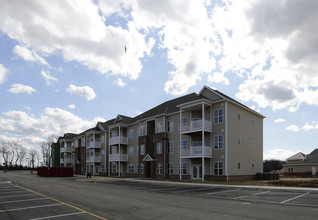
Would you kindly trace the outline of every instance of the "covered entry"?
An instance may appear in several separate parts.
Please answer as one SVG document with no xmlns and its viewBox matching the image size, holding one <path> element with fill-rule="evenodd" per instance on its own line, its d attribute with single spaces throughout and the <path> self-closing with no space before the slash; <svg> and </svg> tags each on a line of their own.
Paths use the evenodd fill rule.
<svg viewBox="0 0 318 220">
<path fill-rule="evenodd" d="M 153 159 L 148 153 L 143 159 L 145 170 L 144 169 L 145 177 L 148 178 L 155 178 L 155 159 Z"/>
<path fill-rule="evenodd" d="M 197 179 L 202 179 L 202 164 L 193 164 L 192 167 L 192 179 L 196 180 Z"/>
</svg>

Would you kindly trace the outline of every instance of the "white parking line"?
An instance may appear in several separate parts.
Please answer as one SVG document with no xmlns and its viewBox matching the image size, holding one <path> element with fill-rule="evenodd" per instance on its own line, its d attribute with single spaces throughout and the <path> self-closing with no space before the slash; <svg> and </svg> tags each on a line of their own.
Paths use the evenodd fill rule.
<svg viewBox="0 0 318 220">
<path fill-rule="evenodd" d="M 26 192 L 23 190 L 14 190 L 16 191 L 4 192 L 0 193 L 0 195 L 6 194 L 10 194 L 18 192 Z"/>
<path fill-rule="evenodd" d="M 268 193 L 271 191 L 263 191 L 265 192 L 261 192 L 247 195 L 241 196 L 234 198 L 235 199 L 240 199 L 245 198 L 251 196 L 255 196 Z"/>
<path fill-rule="evenodd" d="M 281 202 L 279 203 L 285 203 L 290 201 L 304 196 L 310 194 L 308 192 L 306 193 L 301 195 L 288 199 Z"/>
<path fill-rule="evenodd" d="M 3 198 L 15 197 L 28 196 L 33 196 L 31 195 L 35 196 L 35 194 L 25 194 L 21 195 L 17 195 L 5 196 L 0 196 L 0 199 Z"/>
<path fill-rule="evenodd" d="M 190 189 L 187 189 L 179 191 L 176 191 L 176 193 L 185 192 L 191 192 L 202 191 L 210 189 L 215 189 L 213 188 L 200 188 L 192 189 L 194 188 Z"/>
<path fill-rule="evenodd" d="M 49 198 L 35 198 L 37 199 L 32 199 L 20 200 L 16 200 L 10 201 L 0 202 L 0 204 L 13 203 L 24 202 L 29 201 L 44 200 Z"/>
<path fill-rule="evenodd" d="M 66 216 L 75 215 L 82 214 L 86 212 L 76 212 L 74 213 L 64 214 L 60 215 L 50 216 L 37 218 L 31 219 L 29 220 L 37 220 L 46 219 L 57 218 Z"/>
<path fill-rule="evenodd" d="M 204 194 L 206 195 L 211 195 L 223 193 L 230 192 L 238 191 L 242 189 L 234 189 L 232 190 L 227 190 L 215 192 L 209 193 Z"/>
<path fill-rule="evenodd" d="M 0 213 L 5 212 L 15 211 L 29 209 L 41 208 L 44 207 L 55 206 L 64 205 L 59 203 L 53 203 L 55 204 L 44 205 L 38 206 L 34 206 L 19 208 L 14 209 L 0 210 Z"/>
</svg>

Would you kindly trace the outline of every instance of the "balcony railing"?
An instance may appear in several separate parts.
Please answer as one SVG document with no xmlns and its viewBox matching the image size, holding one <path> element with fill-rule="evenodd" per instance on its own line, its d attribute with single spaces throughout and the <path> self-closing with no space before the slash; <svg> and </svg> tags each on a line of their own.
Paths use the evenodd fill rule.
<svg viewBox="0 0 318 220">
<path fill-rule="evenodd" d="M 212 156 L 212 147 L 202 146 L 197 146 L 195 147 L 191 147 L 186 149 L 182 149 L 181 153 L 181 157 L 184 158 L 193 158 L 206 157 L 211 158 Z"/>
<path fill-rule="evenodd" d="M 67 164 L 68 162 L 69 164 L 72 163 L 72 159 L 70 158 L 60 158 L 60 162 L 63 163 Z"/>
<path fill-rule="evenodd" d="M 109 139 L 109 143 L 110 145 L 123 144 L 127 145 L 128 143 L 128 137 L 116 136 L 118 137 L 113 137 Z"/>
<path fill-rule="evenodd" d="M 91 156 L 87 158 L 86 157 L 86 162 L 95 162 L 100 163 L 101 161 L 101 156 Z"/>
<path fill-rule="evenodd" d="M 190 125 L 182 125 L 181 127 L 181 131 L 184 132 L 190 132 L 195 131 L 202 130 L 203 126 L 203 120 L 198 120 L 194 121 L 190 121 Z M 208 120 L 204 120 L 204 129 L 208 131 L 212 131 L 212 122 Z"/>
<path fill-rule="evenodd" d="M 127 162 L 128 160 L 128 154 L 110 154 L 109 157 L 109 161 L 119 161 L 119 160 L 123 162 Z"/>
<path fill-rule="evenodd" d="M 101 148 L 101 142 L 97 141 L 99 142 L 96 141 L 94 142 L 89 142 L 87 148 Z"/>
</svg>

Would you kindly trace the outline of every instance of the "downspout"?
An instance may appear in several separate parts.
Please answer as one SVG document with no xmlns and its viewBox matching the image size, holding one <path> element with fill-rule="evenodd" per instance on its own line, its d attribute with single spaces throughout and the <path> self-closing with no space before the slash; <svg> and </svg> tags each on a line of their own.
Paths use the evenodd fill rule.
<svg viewBox="0 0 318 220">
<path fill-rule="evenodd" d="M 228 171 L 228 129 L 227 131 L 228 127 L 228 121 L 227 117 L 228 119 L 227 110 L 228 112 L 227 107 L 227 99 L 225 102 L 225 115 L 224 113 L 225 117 L 225 173 L 227 182 L 229 180 Z"/>
</svg>

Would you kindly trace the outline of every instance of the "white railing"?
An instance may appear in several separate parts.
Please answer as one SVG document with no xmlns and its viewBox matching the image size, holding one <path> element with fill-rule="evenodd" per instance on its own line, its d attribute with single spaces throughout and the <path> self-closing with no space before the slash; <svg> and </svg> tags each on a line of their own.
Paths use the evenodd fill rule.
<svg viewBox="0 0 318 220">
<path fill-rule="evenodd" d="M 100 163 L 101 161 L 101 156 L 97 156 L 93 157 L 95 156 L 91 156 L 87 158 L 86 161 L 89 162 L 96 162 Z"/>
<path fill-rule="evenodd" d="M 212 149 L 211 147 L 203 146 L 197 146 L 195 147 L 191 147 L 186 149 L 182 149 L 181 153 L 181 157 L 188 157 L 186 158 L 195 157 L 203 157 L 201 156 L 208 157 L 212 157 Z"/>
<path fill-rule="evenodd" d="M 109 161 L 120 161 L 118 160 L 125 162 L 129 161 L 128 160 L 128 154 L 110 154 L 109 157 Z"/>
<path fill-rule="evenodd" d="M 123 144 L 127 145 L 128 143 L 128 137 L 116 136 L 118 137 L 113 137 L 109 139 L 109 143 L 110 145 Z"/>
<path fill-rule="evenodd" d="M 60 158 L 60 162 L 63 163 L 72 163 L 72 159 L 70 158 Z"/>
<path fill-rule="evenodd" d="M 193 131 L 202 130 L 203 126 L 203 120 L 197 120 L 195 121 L 190 121 L 190 126 L 188 125 L 182 125 L 181 127 L 181 131 L 184 132 L 189 132 Z M 204 120 L 204 129 L 208 131 L 212 131 L 212 122 L 208 120 Z"/>
<path fill-rule="evenodd" d="M 101 148 L 101 143 L 99 142 L 94 141 L 96 142 L 89 142 L 88 146 L 86 147 L 89 148 Z"/>
</svg>

